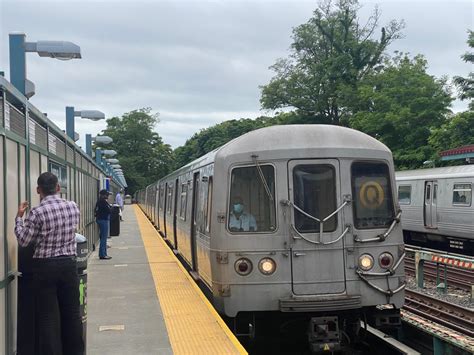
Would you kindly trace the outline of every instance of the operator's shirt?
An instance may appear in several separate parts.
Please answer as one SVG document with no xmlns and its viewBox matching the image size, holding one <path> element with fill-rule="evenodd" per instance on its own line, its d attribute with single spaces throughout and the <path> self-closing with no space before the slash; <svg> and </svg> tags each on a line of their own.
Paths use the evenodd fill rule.
<svg viewBox="0 0 474 355">
<path fill-rule="evenodd" d="M 79 224 L 80 212 L 75 202 L 65 200 L 56 195 L 49 195 L 42 199 L 40 205 L 31 209 L 24 222 L 22 217 L 15 218 L 15 233 L 19 245 L 25 247 L 31 244 L 35 244 L 35 251 L 32 258 L 50 258 L 60 256 L 76 256 L 76 248 L 75 233 Z"/>
<path fill-rule="evenodd" d="M 243 212 L 238 218 L 233 212 L 230 213 L 229 228 L 230 230 L 245 231 L 251 231 L 251 227 L 253 231 L 257 231 L 257 227 L 256 220 L 254 216 L 245 212 Z"/>
</svg>

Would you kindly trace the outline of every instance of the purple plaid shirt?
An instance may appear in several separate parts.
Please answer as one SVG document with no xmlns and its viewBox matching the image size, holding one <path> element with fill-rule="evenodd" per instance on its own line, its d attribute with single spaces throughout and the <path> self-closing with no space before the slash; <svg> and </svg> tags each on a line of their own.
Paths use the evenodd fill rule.
<svg viewBox="0 0 474 355">
<path fill-rule="evenodd" d="M 19 245 L 24 247 L 32 243 L 36 245 L 33 258 L 48 258 L 67 255 L 71 256 L 76 255 L 76 250 L 75 233 L 79 222 L 80 212 L 75 202 L 65 200 L 56 195 L 49 195 L 42 200 L 39 206 L 32 208 L 24 222 L 22 218 L 18 217 L 15 220 L 15 232 Z"/>
</svg>

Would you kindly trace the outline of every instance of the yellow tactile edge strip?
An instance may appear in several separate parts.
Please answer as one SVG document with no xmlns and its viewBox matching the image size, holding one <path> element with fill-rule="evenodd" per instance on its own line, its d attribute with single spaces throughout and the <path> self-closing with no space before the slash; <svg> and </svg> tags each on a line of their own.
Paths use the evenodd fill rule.
<svg viewBox="0 0 474 355">
<path fill-rule="evenodd" d="M 151 223 L 137 205 L 134 205 L 135 212 L 146 252 L 169 337 L 174 354 L 248 354 L 218 314 L 211 304 L 179 261 L 160 236 Z"/>
</svg>

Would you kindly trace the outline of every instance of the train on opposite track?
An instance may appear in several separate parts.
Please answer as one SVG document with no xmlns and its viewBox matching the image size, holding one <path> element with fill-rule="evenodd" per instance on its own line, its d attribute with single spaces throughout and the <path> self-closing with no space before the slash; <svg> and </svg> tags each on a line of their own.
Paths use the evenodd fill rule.
<svg viewBox="0 0 474 355">
<path fill-rule="evenodd" d="M 404 248 L 392 155 L 387 147 L 364 133 L 343 127 L 324 125 L 292 125 L 267 127 L 247 133 L 181 168 L 138 192 L 135 198 L 161 234 L 189 268 L 191 273 L 212 294 L 211 299 L 215 307 L 237 334 L 253 337 L 268 330 L 303 334 L 314 351 L 339 349 L 349 342 L 356 341 L 361 319 L 372 319 L 376 326 L 397 326 L 400 322 L 399 311 L 404 302 Z"/>
<path fill-rule="evenodd" d="M 472 202 L 472 191 L 474 183 L 474 165 L 457 166 L 396 172 L 396 179 L 398 187 L 398 197 L 402 213 L 402 224 L 406 243 L 474 256 L 474 206 Z"/>
</svg>

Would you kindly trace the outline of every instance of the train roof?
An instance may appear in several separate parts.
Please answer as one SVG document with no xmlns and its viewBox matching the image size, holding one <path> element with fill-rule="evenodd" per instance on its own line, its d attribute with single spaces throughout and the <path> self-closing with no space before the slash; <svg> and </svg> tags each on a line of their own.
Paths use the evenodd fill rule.
<svg viewBox="0 0 474 355">
<path fill-rule="evenodd" d="M 413 180 L 431 179 L 442 178 L 449 178 L 474 177 L 474 165 L 463 165 L 461 166 L 456 166 L 425 169 L 409 170 L 396 172 L 396 180 L 402 181 Z"/>
<path fill-rule="evenodd" d="M 391 154 L 390 150 L 382 143 L 370 136 L 359 131 L 344 127 L 332 125 L 312 124 L 307 125 L 279 125 L 261 128 L 247 133 L 227 143 L 216 151 L 216 157 L 224 155 L 236 154 L 240 153 L 276 150 L 323 149 L 339 149 L 348 151 L 352 151 L 358 149 L 362 150 L 381 151 Z"/>
</svg>

